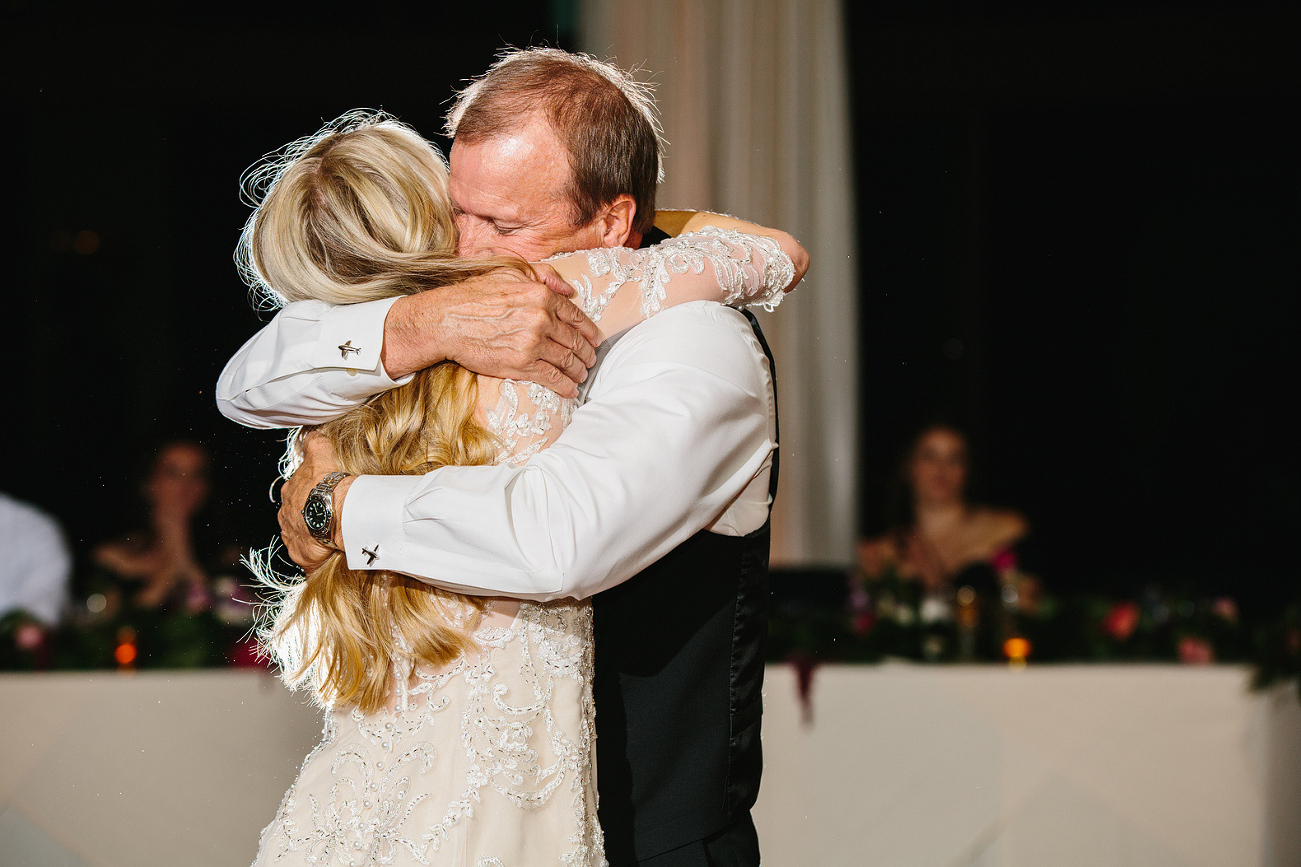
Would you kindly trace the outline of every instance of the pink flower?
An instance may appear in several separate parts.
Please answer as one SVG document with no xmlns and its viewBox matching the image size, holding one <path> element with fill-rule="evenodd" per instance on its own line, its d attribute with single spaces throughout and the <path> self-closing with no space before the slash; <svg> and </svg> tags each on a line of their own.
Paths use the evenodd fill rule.
<svg viewBox="0 0 1301 867">
<path fill-rule="evenodd" d="M 1185 664 L 1202 665 L 1214 662 L 1215 657 L 1213 648 L 1206 640 L 1193 636 L 1185 636 L 1178 642 L 1178 653 L 1180 661 Z"/>
<path fill-rule="evenodd" d="M 856 635 L 863 637 L 870 633 L 876 622 L 876 618 L 873 612 L 869 610 L 858 613 L 855 617 L 853 623 L 853 629 Z"/>
<path fill-rule="evenodd" d="M 256 639 L 248 636 L 239 641 L 232 647 L 230 655 L 230 663 L 232 667 L 243 668 L 267 668 L 269 664 L 269 658 L 263 651 Z"/>
<path fill-rule="evenodd" d="M 14 637 L 15 645 L 22 650 L 33 651 L 41 645 L 45 637 L 45 633 L 41 626 L 33 622 L 29 621 L 21 624 L 15 631 Z"/>
<path fill-rule="evenodd" d="M 998 573 L 1004 573 L 1016 570 L 1018 564 L 1015 552 L 1010 548 L 1005 548 L 996 553 L 990 560 L 990 564 Z"/>
<path fill-rule="evenodd" d="M 1113 604 L 1101 622 L 1102 629 L 1118 641 L 1125 641 L 1134 633 L 1139 621 L 1139 606 L 1133 602 L 1119 602 Z"/>
</svg>

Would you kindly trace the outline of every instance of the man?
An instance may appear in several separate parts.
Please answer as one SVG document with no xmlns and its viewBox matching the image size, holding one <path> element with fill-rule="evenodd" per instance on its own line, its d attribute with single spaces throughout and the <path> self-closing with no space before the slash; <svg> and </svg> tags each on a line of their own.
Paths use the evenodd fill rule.
<svg viewBox="0 0 1301 867">
<path fill-rule="evenodd" d="M 566 433 L 523 467 L 447 467 L 423 477 L 346 477 L 313 501 L 342 519 L 325 521 L 324 539 L 347 553 L 350 568 L 398 570 L 462 592 L 544 599 L 594 595 L 600 814 L 611 864 L 758 864 L 757 840 L 750 817 L 760 777 L 759 729 L 767 596 L 768 516 L 775 470 L 776 414 L 769 362 L 760 338 L 740 312 L 698 302 L 664 311 L 621 337 L 606 355 Z M 618 69 L 557 50 L 537 49 L 509 54 L 461 96 L 451 114 L 451 188 L 465 255 L 512 251 L 530 259 L 595 246 L 636 245 L 651 234 L 659 159 L 653 108 L 642 90 Z M 563 374 L 581 381 L 595 330 L 540 287 L 482 281 L 443 301 L 441 292 L 338 309 L 291 305 L 231 361 L 217 389 L 223 413 L 254 426 L 316 422 L 336 416 L 404 374 L 449 357 L 482 372 L 505 376 L 488 317 L 498 315 L 507 338 L 530 319 L 538 328 L 524 343 L 543 350 L 514 364 L 549 386 Z M 283 491 L 282 534 L 295 561 L 310 567 L 329 552 L 307 533 L 301 512 L 308 493 L 334 468 L 327 450 L 317 441 Z M 513 302 L 522 293 L 538 303 L 528 316 L 515 317 Z M 476 336 L 472 352 L 457 344 L 456 331 Z"/>
<path fill-rule="evenodd" d="M 0 618 L 16 611 L 26 614 L 48 627 L 54 627 L 65 613 L 69 595 L 69 585 L 73 562 L 60 525 L 54 518 L 34 506 L 0 492 L 0 551 L 5 552 L 0 564 Z"/>
</svg>

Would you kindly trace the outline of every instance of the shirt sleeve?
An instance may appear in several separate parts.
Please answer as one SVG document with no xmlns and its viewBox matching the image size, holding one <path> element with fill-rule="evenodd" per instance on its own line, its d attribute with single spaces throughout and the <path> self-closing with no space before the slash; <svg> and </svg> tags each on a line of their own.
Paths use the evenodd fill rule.
<svg viewBox="0 0 1301 867">
<path fill-rule="evenodd" d="M 670 310 L 629 333 L 610 353 L 590 401 L 575 411 L 571 425 L 552 445 L 522 466 L 446 467 L 424 476 L 361 476 L 352 484 L 343 503 L 342 530 L 350 568 L 399 571 L 462 593 L 514 596 L 542 600 L 564 597 L 584 598 L 630 578 L 716 519 L 758 473 L 775 446 L 770 425 L 771 389 L 766 362 L 744 318 L 715 304 L 699 302 Z"/>
<path fill-rule="evenodd" d="M 380 362 L 384 321 L 396 297 L 339 307 L 312 300 L 289 304 L 235 354 L 221 373 L 216 388 L 217 407 L 227 418 L 250 427 L 269 428 L 322 423 L 338 417 L 370 397 L 408 381 L 391 379 Z"/>
<path fill-rule="evenodd" d="M 48 625 L 55 625 L 60 619 L 68 600 L 72 560 L 62 532 L 54 519 L 33 511 L 26 522 L 22 550 L 27 555 L 20 560 L 18 572 L 23 576 L 13 595 L 12 607 L 26 611 Z"/>
</svg>

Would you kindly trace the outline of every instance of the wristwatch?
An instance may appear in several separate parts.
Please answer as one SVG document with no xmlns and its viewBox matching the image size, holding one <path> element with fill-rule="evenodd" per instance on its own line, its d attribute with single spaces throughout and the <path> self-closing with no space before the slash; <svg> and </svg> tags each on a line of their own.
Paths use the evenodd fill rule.
<svg viewBox="0 0 1301 867">
<path fill-rule="evenodd" d="M 309 533 L 318 541 L 330 548 L 336 548 L 333 538 L 334 516 L 332 491 L 340 481 L 351 474 L 343 472 L 330 472 L 309 492 L 301 513 Z"/>
</svg>

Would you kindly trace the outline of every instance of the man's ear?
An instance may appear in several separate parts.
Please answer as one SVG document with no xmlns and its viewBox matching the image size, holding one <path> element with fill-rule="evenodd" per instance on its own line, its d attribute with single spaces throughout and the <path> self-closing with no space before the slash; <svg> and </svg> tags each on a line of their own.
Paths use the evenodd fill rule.
<svg viewBox="0 0 1301 867">
<path fill-rule="evenodd" d="M 637 210 L 636 202 L 630 194 L 620 194 L 606 206 L 597 217 L 602 246 L 608 247 L 625 246 L 634 233 L 633 226 Z"/>
</svg>

